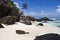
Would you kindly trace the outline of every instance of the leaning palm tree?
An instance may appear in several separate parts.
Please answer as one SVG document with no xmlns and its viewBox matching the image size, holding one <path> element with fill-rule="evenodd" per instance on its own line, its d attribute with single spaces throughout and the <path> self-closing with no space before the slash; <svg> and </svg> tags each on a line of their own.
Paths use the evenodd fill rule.
<svg viewBox="0 0 60 40">
<path fill-rule="evenodd" d="M 27 3 L 25 3 L 21 6 L 24 8 L 21 9 L 27 9 Z"/>
</svg>

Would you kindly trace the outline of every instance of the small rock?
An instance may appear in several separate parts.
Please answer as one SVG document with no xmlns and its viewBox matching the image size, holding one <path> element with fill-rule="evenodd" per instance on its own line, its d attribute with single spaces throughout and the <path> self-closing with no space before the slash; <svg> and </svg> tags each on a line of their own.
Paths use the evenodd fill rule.
<svg viewBox="0 0 60 40">
<path fill-rule="evenodd" d="M 60 27 L 59 25 L 58 27 Z"/>
<path fill-rule="evenodd" d="M 16 33 L 19 34 L 29 34 L 29 32 L 26 32 L 22 30 L 16 30 Z"/>
<path fill-rule="evenodd" d="M 41 24 L 40 22 L 37 26 L 38 26 L 38 25 L 43 26 L 42 22 Z"/>
<path fill-rule="evenodd" d="M 31 21 L 27 21 L 29 20 L 22 22 L 27 25 L 32 25 Z"/>
<path fill-rule="evenodd" d="M 40 36 L 35 36 L 37 37 L 33 40 L 60 40 L 60 35 L 52 33 L 48 34 L 47 34 Z"/>
<path fill-rule="evenodd" d="M 0 24 L 0 28 L 4 28 L 5 27 Z"/>
</svg>

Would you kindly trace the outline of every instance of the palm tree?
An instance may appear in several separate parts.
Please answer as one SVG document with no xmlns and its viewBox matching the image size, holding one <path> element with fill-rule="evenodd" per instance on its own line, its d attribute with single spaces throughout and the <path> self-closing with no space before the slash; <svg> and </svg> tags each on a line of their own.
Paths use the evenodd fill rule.
<svg viewBox="0 0 60 40">
<path fill-rule="evenodd" d="M 27 9 L 27 3 L 25 3 L 21 6 L 24 8 L 21 9 Z"/>
</svg>

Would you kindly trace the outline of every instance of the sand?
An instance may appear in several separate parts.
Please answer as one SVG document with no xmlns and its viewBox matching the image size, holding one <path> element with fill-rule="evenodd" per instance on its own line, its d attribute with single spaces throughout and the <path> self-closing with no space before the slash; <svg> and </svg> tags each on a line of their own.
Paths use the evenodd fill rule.
<svg viewBox="0 0 60 40">
<path fill-rule="evenodd" d="M 60 34 L 60 30 L 59 32 L 60 29 L 60 28 L 59 28 L 48 23 L 44 23 L 43 22 L 44 26 L 35 26 L 40 22 L 35 22 L 37 21 L 31 23 L 34 23 L 31 25 L 26 25 L 19 22 L 15 22 L 17 23 L 13 25 L 7 25 L 1 24 L 6 28 L 2 28 L 2 30 L 0 27 L 0 40 L 34 40 L 36 36 L 38 36 L 50 33 L 55 33 Z M 22 34 L 16 34 L 16 30 L 23 30 L 30 33 L 31 34 L 26 34 L 20 35 Z"/>
</svg>

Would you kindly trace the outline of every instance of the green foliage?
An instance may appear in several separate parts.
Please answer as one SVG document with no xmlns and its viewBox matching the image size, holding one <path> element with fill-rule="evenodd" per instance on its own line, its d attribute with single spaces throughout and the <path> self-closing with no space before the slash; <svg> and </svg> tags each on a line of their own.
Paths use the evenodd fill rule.
<svg viewBox="0 0 60 40">
<path fill-rule="evenodd" d="M 20 9 L 16 7 L 16 3 L 15 5 L 13 1 L 10 1 L 10 5 L 12 9 L 13 8 L 17 10 L 18 10 Z"/>
<path fill-rule="evenodd" d="M 10 1 L 10 3 L 12 7 L 16 7 L 16 3 L 15 5 L 13 1 Z"/>
</svg>

